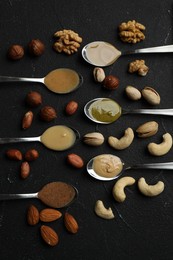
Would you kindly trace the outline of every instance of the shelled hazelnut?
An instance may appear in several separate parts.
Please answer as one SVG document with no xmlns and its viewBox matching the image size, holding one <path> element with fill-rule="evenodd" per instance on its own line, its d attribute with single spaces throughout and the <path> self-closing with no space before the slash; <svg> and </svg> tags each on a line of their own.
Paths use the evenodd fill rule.
<svg viewBox="0 0 173 260">
<path fill-rule="evenodd" d="M 45 49 L 45 45 L 44 44 L 41 40 L 37 39 L 33 39 L 28 45 L 29 51 L 32 55 L 36 56 L 40 56 L 44 53 Z"/>
<path fill-rule="evenodd" d="M 12 60 L 17 60 L 21 59 L 24 55 L 24 49 L 21 45 L 17 45 L 18 44 L 14 45 L 11 45 L 8 50 L 7 53 L 8 58 Z"/>
<path fill-rule="evenodd" d="M 47 122 L 49 122 L 56 118 L 57 116 L 57 114 L 54 108 L 50 106 L 45 106 L 41 109 L 40 114 L 41 119 Z"/>
<path fill-rule="evenodd" d="M 40 93 L 35 91 L 32 91 L 28 93 L 26 97 L 26 102 L 29 106 L 34 107 L 36 107 L 40 105 L 41 103 L 42 105 L 42 97 Z"/>
<path fill-rule="evenodd" d="M 116 77 L 112 75 L 107 75 L 109 76 L 106 76 L 103 82 L 103 85 L 106 89 L 113 90 L 117 88 L 118 88 L 119 84 L 119 79 Z"/>
</svg>

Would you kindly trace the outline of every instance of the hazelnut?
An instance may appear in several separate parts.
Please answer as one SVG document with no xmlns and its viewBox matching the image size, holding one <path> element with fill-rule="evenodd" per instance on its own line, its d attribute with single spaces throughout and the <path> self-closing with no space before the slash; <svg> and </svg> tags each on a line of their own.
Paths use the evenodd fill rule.
<svg viewBox="0 0 173 260">
<path fill-rule="evenodd" d="M 35 91 L 31 91 L 31 92 L 27 94 L 26 98 L 26 102 L 29 106 L 34 107 L 36 107 L 40 105 L 41 103 L 42 105 L 42 98 L 41 94 Z"/>
<path fill-rule="evenodd" d="M 17 60 L 21 59 L 24 55 L 24 48 L 20 45 L 13 45 L 9 47 L 7 54 L 9 58 L 13 60 Z"/>
<path fill-rule="evenodd" d="M 47 122 L 49 122 L 56 118 L 57 116 L 57 114 L 54 108 L 50 106 L 45 106 L 41 109 L 40 114 L 41 119 Z"/>
<path fill-rule="evenodd" d="M 114 90 L 114 89 L 118 88 L 119 84 L 119 79 L 116 77 L 112 75 L 107 75 L 109 76 L 106 76 L 103 82 L 103 86 L 106 88 L 110 90 Z"/>
<path fill-rule="evenodd" d="M 36 56 L 40 56 L 44 53 L 45 49 L 45 46 L 43 42 L 38 39 L 33 39 L 28 45 L 29 51 L 32 55 Z"/>
</svg>

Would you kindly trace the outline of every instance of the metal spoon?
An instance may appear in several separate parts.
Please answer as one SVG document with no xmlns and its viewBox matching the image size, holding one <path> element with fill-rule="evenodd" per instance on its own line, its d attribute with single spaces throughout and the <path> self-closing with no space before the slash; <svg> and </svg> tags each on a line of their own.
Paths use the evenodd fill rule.
<svg viewBox="0 0 173 260">
<path fill-rule="evenodd" d="M 84 107 L 84 112 L 85 114 L 91 121 L 102 124 L 109 124 L 116 121 L 121 115 L 126 114 L 147 114 L 160 115 L 173 116 L 173 109 L 137 109 L 129 110 L 121 108 L 121 106 L 116 102 L 112 99 L 108 98 L 96 98 L 94 99 L 89 101 Z"/>
<path fill-rule="evenodd" d="M 60 182 L 51 182 L 42 187 L 42 189 L 38 192 L 34 193 L 22 194 L 0 194 L 0 200 L 5 200 L 24 199 L 35 198 L 39 199 L 46 205 L 50 207 L 57 208 L 62 208 L 68 206 L 73 202 L 74 202 L 78 195 L 78 190 L 73 186 L 66 183 Z"/>
<path fill-rule="evenodd" d="M 139 49 L 128 51 L 120 51 L 113 46 L 112 44 L 102 41 L 96 41 L 90 43 L 83 47 L 82 52 L 82 56 L 86 62 L 87 62 L 95 66 L 98 66 L 103 67 L 108 66 L 112 64 L 121 56 L 126 55 L 148 53 L 168 53 L 173 52 L 173 45 L 169 45 L 154 47 Z"/>
<path fill-rule="evenodd" d="M 71 92 L 75 90 L 81 86 L 83 82 L 83 77 L 75 71 L 70 69 L 62 68 L 58 69 L 56 69 L 50 72 L 43 78 L 32 78 L 20 77 L 0 76 L 0 82 L 32 82 L 41 83 L 45 85 L 49 90 L 55 93 L 62 94 L 70 93 Z M 61 80 L 60 81 L 60 76 L 63 79 Z M 63 85 L 65 87 L 62 87 L 62 83 Z"/>
<path fill-rule="evenodd" d="M 80 134 L 79 133 L 76 129 L 69 127 L 61 125 L 57 125 L 49 128 L 45 131 L 43 133 L 41 136 L 35 137 L 9 138 L 0 138 L 0 144 L 12 143 L 25 142 L 33 142 L 37 141 L 42 143 L 43 145 L 52 150 L 58 151 L 62 151 L 70 148 L 75 144 L 76 140 L 80 138 Z M 63 133 L 62 130 L 62 129 L 64 129 Z"/>
<path fill-rule="evenodd" d="M 95 172 L 94 168 L 93 170 L 93 165 L 94 159 L 98 157 L 98 156 L 95 157 L 90 160 L 87 165 L 87 171 L 89 174 L 91 176 L 96 179 L 104 181 L 108 181 L 113 180 L 119 177 L 125 170 L 136 169 L 150 169 L 167 170 L 173 170 L 173 162 L 159 163 L 149 163 L 143 164 L 127 165 L 118 157 L 114 155 L 109 154 L 105 154 L 116 158 L 116 161 L 118 158 L 118 162 L 121 167 L 120 170 L 120 172 L 114 176 L 110 177 L 109 176 L 110 173 L 108 173 L 108 177 L 102 176 Z M 102 168 L 107 168 L 109 167 L 107 162 L 102 162 Z"/>
</svg>

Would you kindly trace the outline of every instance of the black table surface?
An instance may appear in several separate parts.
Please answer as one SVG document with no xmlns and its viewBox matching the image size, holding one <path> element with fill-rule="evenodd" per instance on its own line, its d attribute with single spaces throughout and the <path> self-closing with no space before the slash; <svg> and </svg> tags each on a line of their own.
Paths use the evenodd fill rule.
<svg viewBox="0 0 173 260">
<path fill-rule="evenodd" d="M 122 203 L 118 203 L 113 199 L 112 190 L 115 181 L 103 182 L 94 179 L 87 174 L 86 167 L 75 169 L 66 164 L 66 156 L 70 153 L 76 153 L 84 159 L 85 165 L 93 156 L 103 153 L 110 153 L 115 154 L 130 164 L 171 161 L 173 157 L 173 150 L 161 157 L 150 156 L 146 147 L 149 142 L 161 142 L 163 134 L 167 132 L 173 135 L 172 117 L 148 115 L 124 115 L 115 123 L 108 125 L 98 125 L 88 120 L 85 116 L 83 110 L 84 105 L 91 99 L 98 97 L 109 97 L 115 99 L 126 109 L 152 107 L 142 100 L 136 102 L 130 101 L 126 98 L 124 92 L 126 85 L 132 85 L 141 90 L 144 86 L 150 86 L 156 89 L 161 97 L 161 103 L 157 108 L 173 108 L 172 100 L 173 88 L 173 78 L 172 74 L 173 58 L 172 54 L 151 54 L 121 57 L 115 64 L 105 68 L 106 75 L 111 74 L 116 75 L 120 80 L 119 88 L 114 91 L 107 91 L 99 84 L 95 83 L 92 75 L 94 67 L 86 63 L 81 56 L 81 49 L 87 43 L 98 40 L 103 40 L 114 44 L 121 50 L 131 50 L 140 48 L 172 44 L 173 38 L 172 22 L 173 12 L 172 0 L 130 1 L 126 0 L 118 1 L 113 0 L 71 1 L 40 0 L 34 1 L 0 0 L 0 75 L 30 77 L 42 77 L 55 68 L 67 67 L 75 70 L 82 74 L 84 81 L 83 85 L 75 92 L 65 95 L 60 95 L 52 93 L 41 84 L 33 83 L 0 83 L 0 137 L 13 137 L 36 136 L 41 135 L 46 128 L 58 124 L 62 124 L 74 127 L 80 132 L 81 138 L 74 147 L 67 151 L 57 152 L 46 149 L 41 143 L 1 144 L 0 155 L 0 193 L 26 193 L 37 192 L 44 184 L 54 181 L 62 181 L 74 184 L 79 191 L 78 200 L 67 208 L 60 210 L 63 214 L 67 211 L 75 217 L 79 225 L 79 230 L 77 234 L 73 235 L 67 232 L 63 223 L 63 217 L 57 221 L 47 224 L 59 234 L 59 244 L 54 247 L 48 247 L 40 237 L 40 227 L 43 223 L 39 222 L 36 226 L 30 227 L 26 220 L 26 213 L 30 204 L 34 205 L 40 210 L 46 207 L 40 201 L 35 199 L 7 201 L 0 201 L 0 260 L 15 259 L 21 260 L 86 259 L 172 259 L 173 251 L 173 180 L 172 171 L 160 170 L 132 170 L 124 172 L 124 176 L 131 176 L 135 178 L 136 184 L 126 189 L 127 199 Z M 159 131 L 155 136 L 145 139 L 141 139 L 136 136 L 131 146 L 123 151 L 115 151 L 106 143 L 109 135 L 120 137 L 128 126 L 135 130 L 140 124 L 153 120 L 157 121 L 159 125 Z M 49 123 L 44 122 L 39 119 L 40 107 L 33 109 L 34 117 L 32 126 L 24 132 L 21 127 L 21 121 L 24 114 L 29 109 L 25 103 L 25 98 L 28 92 L 33 90 L 40 92 L 43 98 L 43 105 L 53 106 L 57 111 L 57 118 Z M 62 29 L 71 29 L 78 33 L 83 39 L 80 49 L 76 54 L 69 56 L 62 54 L 57 54 L 52 47 L 54 41 L 53 33 Z M 121 42 L 118 36 L 118 25 L 129 20 L 136 20 L 146 26 L 146 38 L 143 42 L 133 45 Z M 26 51 L 22 60 L 11 62 L 6 56 L 8 47 L 13 44 L 22 44 L 26 49 L 29 41 L 38 38 L 45 42 L 46 50 L 42 57 L 35 58 L 30 56 Z M 38 149 L 40 155 L 38 159 L 31 163 L 31 174 L 25 181 L 20 178 L 20 162 L 10 161 L 5 154 L 7 150 L 13 148 L 21 150 L 23 154 L 30 148 Z M 147 182 L 153 184 L 160 180 L 165 183 L 165 190 L 160 196 L 149 198 L 141 195 L 137 187 L 137 182 L 140 177 L 145 177 Z M 128 63 L 136 59 L 144 59 L 150 70 L 146 77 L 128 73 Z M 105 141 L 101 147 L 90 147 L 84 144 L 82 140 L 83 134 L 98 131 L 104 135 Z M 94 211 L 95 202 L 100 199 L 104 202 L 105 207 L 111 207 L 115 215 L 115 220 L 105 220 L 98 217 Z M 64 112 L 65 105 L 71 100 L 76 100 L 80 106 L 74 116 L 66 116 Z"/>
</svg>

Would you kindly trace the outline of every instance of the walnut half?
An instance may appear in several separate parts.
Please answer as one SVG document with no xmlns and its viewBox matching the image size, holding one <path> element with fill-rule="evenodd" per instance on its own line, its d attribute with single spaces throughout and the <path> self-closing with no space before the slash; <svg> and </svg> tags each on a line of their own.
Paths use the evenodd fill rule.
<svg viewBox="0 0 173 260">
<path fill-rule="evenodd" d="M 127 70 L 131 73 L 135 73 L 136 72 L 141 76 L 146 76 L 149 70 L 149 69 L 148 65 L 147 67 L 144 60 L 136 60 L 132 62 L 129 64 L 129 70 Z"/>
</svg>

